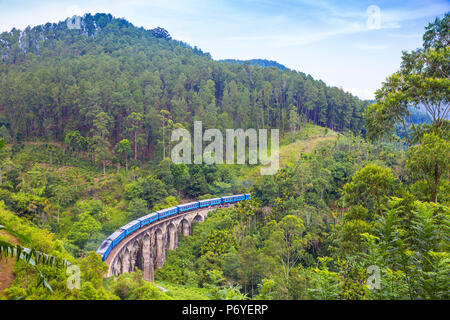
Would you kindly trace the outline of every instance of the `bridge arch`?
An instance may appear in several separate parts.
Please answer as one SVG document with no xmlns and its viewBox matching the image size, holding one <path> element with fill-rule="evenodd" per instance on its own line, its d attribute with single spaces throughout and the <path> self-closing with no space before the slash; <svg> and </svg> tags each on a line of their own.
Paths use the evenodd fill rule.
<svg viewBox="0 0 450 320">
<path fill-rule="evenodd" d="M 189 236 L 191 231 L 190 229 L 190 225 L 191 225 L 187 218 L 183 218 L 180 222 L 180 233 L 184 236 Z"/>
<path fill-rule="evenodd" d="M 192 220 L 192 224 L 194 223 L 203 222 L 204 220 L 203 216 L 199 214 L 197 214 Z"/>
<path fill-rule="evenodd" d="M 140 260 L 142 259 L 141 255 L 142 257 L 141 251 L 142 253 L 141 246 L 142 245 L 141 241 L 135 241 L 130 251 L 130 271 L 135 271 L 136 268 L 142 268 L 142 264 Z"/>
</svg>

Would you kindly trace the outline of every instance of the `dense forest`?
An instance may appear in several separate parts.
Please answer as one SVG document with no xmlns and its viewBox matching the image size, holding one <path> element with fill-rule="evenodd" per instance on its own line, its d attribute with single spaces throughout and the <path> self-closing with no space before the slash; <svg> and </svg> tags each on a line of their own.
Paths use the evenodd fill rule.
<svg viewBox="0 0 450 320">
<path fill-rule="evenodd" d="M 206 54 L 179 41 L 171 40 L 167 32 L 137 28 L 125 20 L 102 14 L 88 15 L 81 20 L 81 30 L 68 29 L 65 22 L 12 31 L 0 35 L 1 74 L 0 92 L 1 130 L 15 140 L 36 138 L 63 142 L 68 132 L 76 132 L 84 137 L 83 144 L 76 147 L 85 151 L 94 150 L 99 142 L 95 137 L 100 136 L 113 147 L 125 137 L 132 141 L 134 159 L 153 159 L 163 147 L 162 127 L 178 126 L 191 129 L 194 120 L 202 120 L 205 128 L 277 128 L 287 132 L 291 118 L 301 117 L 297 121 L 311 121 L 338 131 L 349 130 L 357 134 L 363 130 L 362 114 L 365 104 L 356 97 L 299 72 L 214 61 Z M 103 150 L 106 146 L 97 146 Z"/>
<path fill-rule="evenodd" d="M 449 299 L 450 155 L 448 111 L 450 80 L 449 13 L 425 27 L 422 49 L 403 53 L 401 69 L 386 79 L 373 102 L 364 101 L 295 70 L 281 69 L 271 62 L 214 61 L 206 52 L 171 38 L 163 28 L 145 30 L 108 14 L 85 15 L 81 21 L 81 29 L 69 29 L 64 21 L 0 34 L 0 299 L 438 299 Z M 156 210 L 199 199 L 242 193 L 251 191 L 252 199 L 231 207 L 213 210 L 202 223 L 194 224 L 191 236 L 180 236 L 177 250 L 167 252 L 165 266 L 155 271 L 155 283 L 143 281 L 141 270 L 104 279 L 108 267 L 94 251 L 106 237 L 126 223 Z M 193 129 L 193 121 L 202 120 L 204 128 L 280 128 L 280 170 L 273 176 L 259 176 L 259 165 L 184 165 L 170 162 L 170 132 L 175 128 Z M 78 265 L 81 273 L 80 289 L 69 289 L 66 284 L 69 265 Z"/>
<path fill-rule="evenodd" d="M 235 63 L 245 65 L 251 65 L 265 67 L 275 67 L 283 71 L 288 69 L 287 67 L 275 61 L 263 59 L 240 60 L 232 59 L 223 59 L 222 62 Z"/>
</svg>

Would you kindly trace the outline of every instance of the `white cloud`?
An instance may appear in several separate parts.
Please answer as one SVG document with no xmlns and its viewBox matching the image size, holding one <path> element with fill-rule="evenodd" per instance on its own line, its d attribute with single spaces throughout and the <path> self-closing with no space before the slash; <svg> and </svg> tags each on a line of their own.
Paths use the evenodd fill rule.
<svg viewBox="0 0 450 320">
<path fill-rule="evenodd" d="M 388 46 L 386 45 L 380 45 L 365 43 L 360 43 L 355 45 L 356 48 L 363 51 L 376 50 L 383 50 L 388 48 Z"/>
<path fill-rule="evenodd" d="M 422 39 L 422 34 L 418 33 L 411 34 L 405 33 L 406 34 L 396 33 L 390 33 L 387 35 L 391 38 L 408 39 Z"/>
<path fill-rule="evenodd" d="M 375 96 L 375 91 L 377 90 L 372 89 L 354 88 L 344 88 L 344 91 L 348 92 L 360 98 L 361 99 L 373 100 Z"/>
<path fill-rule="evenodd" d="M 253 41 L 270 42 L 272 47 L 278 48 L 295 46 L 299 46 L 308 45 L 313 43 L 331 38 L 336 36 L 356 33 L 361 32 L 365 29 L 361 24 L 357 23 L 352 23 L 345 27 L 332 30 L 323 31 L 319 32 L 304 32 L 303 34 L 273 35 L 265 35 L 243 36 L 232 36 L 227 38 L 227 40 L 234 41 Z"/>
<path fill-rule="evenodd" d="M 431 4 L 419 8 L 411 9 L 392 9 L 384 10 L 381 7 L 381 17 L 382 23 L 391 24 L 395 25 L 401 22 L 405 21 L 409 21 L 423 18 L 439 16 L 446 12 L 450 10 L 450 6 L 447 4 Z"/>
</svg>

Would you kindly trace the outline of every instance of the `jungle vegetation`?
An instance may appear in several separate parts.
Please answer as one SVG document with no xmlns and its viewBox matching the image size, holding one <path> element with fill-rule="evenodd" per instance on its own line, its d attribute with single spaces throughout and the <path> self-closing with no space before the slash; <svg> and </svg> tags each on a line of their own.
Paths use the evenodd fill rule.
<svg viewBox="0 0 450 320">
<path fill-rule="evenodd" d="M 9 276 L 0 278 L 1 299 L 384 299 L 449 299 L 449 160 L 449 13 L 425 27 L 423 48 L 404 53 L 400 70 L 387 78 L 376 94 L 376 102 L 364 101 L 301 72 L 273 67 L 271 63 L 216 62 L 205 52 L 173 39 L 165 29 L 145 30 L 108 14 L 84 15 L 80 30 L 69 30 L 64 22 L 2 33 L 0 39 L 0 273 Z M 197 199 L 251 191 L 252 199 L 236 206 L 214 210 L 203 223 L 194 225 L 192 236 L 181 237 L 178 248 L 167 253 L 165 266 L 155 272 L 155 283 L 144 282 L 140 270 L 109 279 L 102 278 L 108 267 L 94 251 L 109 234 L 128 222 L 153 211 Z M 203 128 L 279 128 L 281 169 L 273 176 L 259 176 L 258 165 L 184 165 L 170 162 L 170 132 L 174 127 L 192 130 L 195 119 L 203 121 Z M 67 265 L 79 265 L 82 285 L 77 289 L 67 288 Z M 371 287 L 373 270 L 379 273 L 379 284 Z M 156 285 L 168 289 L 164 293 Z"/>
</svg>

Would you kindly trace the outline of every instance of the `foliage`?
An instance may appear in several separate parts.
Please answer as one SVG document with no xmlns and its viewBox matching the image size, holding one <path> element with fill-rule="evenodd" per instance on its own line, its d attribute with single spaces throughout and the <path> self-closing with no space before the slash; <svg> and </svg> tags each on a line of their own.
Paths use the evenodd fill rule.
<svg viewBox="0 0 450 320">
<path fill-rule="evenodd" d="M 83 31 L 68 30 L 63 22 L 0 34 L 0 118 L 0 145 L 0 223 L 18 243 L 0 234 L 0 253 L 16 256 L 12 285 L 2 293 L 8 299 L 331 299 L 448 299 L 449 267 L 449 214 L 448 121 L 445 115 L 448 109 L 448 14 L 426 27 L 423 48 L 404 55 L 401 70 L 391 76 L 377 93 L 377 101 L 361 115 L 367 103 L 300 72 L 244 64 L 217 62 L 200 50 L 171 39 L 165 29 L 145 30 L 108 15 L 83 16 Z M 140 271 L 104 279 L 108 267 L 94 251 L 109 234 L 128 222 L 156 210 L 186 202 L 251 191 L 252 198 L 229 208 L 211 210 L 204 222 L 192 225 L 192 236 L 178 235 L 177 249 L 167 251 L 164 267 L 155 270 L 156 284 L 145 282 Z M 235 165 L 173 164 L 168 157 L 173 146 L 169 132 L 176 127 L 192 131 L 195 119 L 203 121 L 204 128 L 280 128 L 280 169 L 274 176 L 259 176 L 259 165 Z M 80 267 L 80 288 L 68 289 L 67 263 Z M 375 140 L 400 125 L 408 143 L 396 136 Z M 370 287 L 370 269 L 379 270 L 380 287 Z M 429 121 L 413 110 L 426 108 Z M 359 135 L 366 131 L 371 143 Z"/>
<path fill-rule="evenodd" d="M 434 23 L 429 25 L 424 36 L 423 48 L 415 50 L 410 53 L 404 52 L 402 58 L 402 65 L 399 71 L 388 77 L 382 88 L 376 92 L 376 103 L 367 107 L 365 114 L 368 137 L 376 138 L 390 132 L 396 122 L 401 122 L 405 128 L 405 118 L 409 118 L 415 139 L 408 138 L 409 143 L 421 140 L 423 133 L 430 130 L 436 134 L 442 134 L 441 129 L 447 130 L 446 125 L 448 113 L 450 109 L 449 102 L 448 88 L 450 84 L 449 74 L 450 50 L 447 37 L 442 35 L 448 31 L 448 22 L 450 14 L 446 13 L 443 19 L 437 19 Z M 431 120 L 431 128 L 416 126 L 412 120 L 409 106 L 424 107 Z"/>
</svg>

